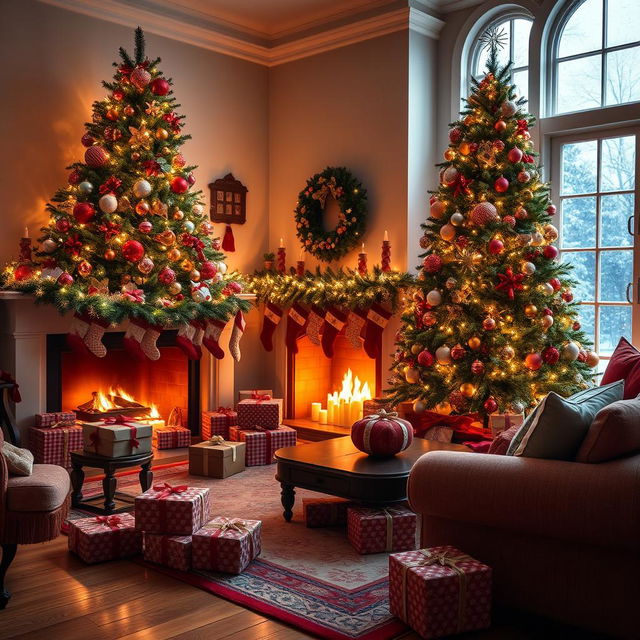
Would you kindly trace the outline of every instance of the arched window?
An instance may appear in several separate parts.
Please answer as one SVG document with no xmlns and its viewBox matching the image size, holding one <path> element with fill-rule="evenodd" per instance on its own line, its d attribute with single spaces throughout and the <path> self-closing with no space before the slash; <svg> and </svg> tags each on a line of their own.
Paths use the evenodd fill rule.
<svg viewBox="0 0 640 640">
<path fill-rule="evenodd" d="M 558 28 L 553 53 L 553 79 L 552 112 L 558 114 L 580 111 L 640 101 L 640 2 L 636 0 L 582 0 L 571 4 Z"/>
<path fill-rule="evenodd" d="M 467 77 L 482 78 L 485 71 L 488 51 L 479 41 L 479 37 L 489 29 L 493 28 L 503 32 L 505 45 L 499 52 L 499 62 L 501 66 L 507 64 L 509 60 L 513 61 L 511 80 L 516 86 L 516 93 L 521 96 L 528 94 L 529 68 L 529 36 L 532 24 L 531 18 L 518 14 L 503 15 L 488 23 L 479 33 L 472 46 L 469 57 L 469 66 Z M 465 88 L 467 95 L 469 87 Z"/>
</svg>

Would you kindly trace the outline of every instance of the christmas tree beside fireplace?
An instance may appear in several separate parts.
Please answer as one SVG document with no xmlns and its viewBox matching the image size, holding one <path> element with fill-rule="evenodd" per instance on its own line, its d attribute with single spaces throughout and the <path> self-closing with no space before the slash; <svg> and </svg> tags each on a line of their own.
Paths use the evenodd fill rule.
<svg viewBox="0 0 640 640">
<path fill-rule="evenodd" d="M 75 313 L 69 337 L 72 345 L 101 357 L 107 353 L 101 341 L 105 328 L 129 320 L 125 343 L 133 355 L 157 359 L 160 355 L 155 343 L 163 327 L 178 327 L 178 344 L 191 359 L 200 357 L 202 342 L 217 358 L 223 355 L 217 341 L 226 322 L 235 315 L 231 352 L 239 360 L 238 342 L 244 327 L 242 311 L 248 307 L 237 295 L 242 287 L 226 275 L 227 268 L 218 238 L 212 238 L 213 228 L 200 201 L 201 191 L 192 191 L 194 166 L 189 166 L 179 150 L 189 136 L 182 134 L 183 121 L 171 88 L 172 84 L 157 67 L 161 59 L 146 59 L 143 31 L 138 27 L 135 36 L 135 53 L 133 58 L 122 48 L 113 81 L 102 83 L 109 95 L 93 103 L 93 115 L 81 140 L 85 148 L 84 160 L 69 167 L 68 185 L 58 191 L 47 208 L 51 218 L 43 231 L 36 263 L 9 264 L 4 274 L 5 286 L 35 294 L 38 300 L 55 304 L 61 312 Z"/>
</svg>

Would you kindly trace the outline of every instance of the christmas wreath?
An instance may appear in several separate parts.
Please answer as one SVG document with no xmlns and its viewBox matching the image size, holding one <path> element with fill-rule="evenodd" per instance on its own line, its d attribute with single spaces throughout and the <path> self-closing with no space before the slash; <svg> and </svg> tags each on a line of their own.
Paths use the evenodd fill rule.
<svg viewBox="0 0 640 640">
<path fill-rule="evenodd" d="M 299 194 L 295 214 L 297 233 L 306 251 L 321 260 L 328 262 L 338 259 L 358 245 L 365 230 L 367 207 L 367 193 L 359 181 L 344 167 L 328 167 L 323 171 L 315 175 L 307 181 L 307 186 Z M 326 230 L 323 223 L 323 216 L 326 200 L 330 196 L 335 199 L 340 209 L 338 226 L 331 230 Z"/>
</svg>

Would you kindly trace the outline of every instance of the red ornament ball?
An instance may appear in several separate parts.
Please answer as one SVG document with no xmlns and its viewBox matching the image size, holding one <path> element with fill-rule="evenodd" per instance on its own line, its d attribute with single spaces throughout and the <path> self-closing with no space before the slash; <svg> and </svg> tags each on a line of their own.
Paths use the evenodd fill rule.
<svg viewBox="0 0 640 640">
<path fill-rule="evenodd" d="M 489 396 L 485 402 L 484 401 L 483 407 L 487 413 L 493 413 L 498 410 L 498 405 L 495 399 L 491 396 Z"/>
<path fill-rule="evenodd" d="M 521 161 L 523 156 L 523 152 L 517 147 L 514 147 L 509 151 L 507 156 L 509 161 L 513 163 L 517 163 Z"/>
<path fill-rule="evenodd" d="M 509 187 L 509 182 L 504 176 L 500 176 L 500 177 L 496 179 L 494 183 L 494 187 L 495 191 L 499 193 L 503 193 L 507 191 Z"/>
<path fill-rule="evenodd" d="M 554 291 L 559 291 L 562 285 L 559 279 L 554 277 L 549 280 L 549 284 L 553 287 Z"/>
<path fill-rule="evenodd" d="M 495 255 L 499 255 L 504 249 L 504 245 L 502 241 L 494 237 L 488 244 L 488 250 L 490 254 Z"/>
<path fill-rule="evenodd" d="M 482 325 L 484 330 L 489 331 L 494 330 L 496 327 L 496 322 L 494 318 L 489 316 L 484 319 Z"/>
<path fill-rule="evenodd" d="M 449 137 L 450 141 L 454 143 L 454 144 L 459 142 L 462 139 L 463 135 L 462 131 L 459 128 L 455 127 L 449 131 Z"/>
<path fill-rule="evenodd" d="M 498 120 L 494 125 L 494 129 L 499 132 L 502 132 L 506 130 L 507 126 L 506 122 L 503 120 Z"/>
<path fill-rule="evenodd" d="M 175 272 L 171 269 L 165 266 L 158 275 L 158 280 L 163 284 L 167 285 L 171 284 L 176 281 L 176 276 Z"/>
<path fill-rule="evenodd" d="M 483 362 L 479 360 L 474 360 L 471 365 L 471 372 L 476 375 L 481 375 L 483 374 L 485 370 L 485 366 Z"/>
<path fill-rule="evenodd" d="M 192 186 L 195 184 L 196 180 L 196 179 L 193 173 L 191 173 L 187 176 L 187 180 L 190 186 Z"/>
<path fill-rule="evenodd" d="M 508 215 L 503 217 L 503 222 L 512 228 L 514 228 L 516 224 L 516 218 L 512 216 Z"/>
<path fill-rule="evenodd" d="M 471 219 L 474 224 L 480 226 L 484 226 L 489 223 L 499 220 L 499 216 L 496 207 L 491 203 L 485 201 L 475 205 L 471 212 Z"/>
<path fill-rule="evenodd" d="M 143 257 L 144 253 L 144 249 L 143 245 L 139 242 L 135 240 L 127 240 L 122 246 L 121 252 L 123 257 L 130 262 L 137 262 Z"/>
<path fill-rule="evenodd" d="M 125 92 L 120 89 L 115 89 L 112 94 L 113 99 L 117 101 L 121 101 L 124 97 L 124 93 Z"/>
<path fill-rule="evenodd" d="M 544 247 L 543 252 L 544 257 L 550 260 L 552 260 L 558 257 L 559 252 L 556 246 L 552 245 L 548 245 Z"/>
<path fill-rule="evenodd" d="M 73 216 L 78 222 L 82 224 L 87 223 L 94 218 L 95 214 L 95 209 L 92 204 L 85 202 L 77 202 L 73 209 Z"/>
<path fill-rule="evenodd" d="M 581 323 L 577 321 L 575 321 L 572 326 L 572 329 L 575 331 L 579 331 L 581 328 Z"/>
<path fill-rule="evenodd" d="M 562 299 L 566 302 L 569 303 L 573 301 L 573 293 L 569 290 L 565 290 L 561 295 Z"/>
<path fill-rule="evenodd" d="M 417 357 L 417 361 L 421 366 L 428 367 L 432 366 L 434 361 L 434 357 L 428 350 L 424 350 L 419 353 Z"/>
<path fill-rule="evenodd" d="M 171 190 L 175 193 L 180 194 L 184 193 L 189 189 L 189 184 L 186 179 L 180 176 L 176 176 L 171 180 L 170 185 Z"/>
<path fill-rule="evenodd" d="M 556 347 L 550 346 L 544 349 L 542 353 L 542 357 L 545 363 L 549 365 L 554 365 L 559 361 L 560 355 L 559 351 Z"/>
<path fill-rule="evenodd" d="M 423 325 L 428 327 L 432 326 L 436 324 L 437 320 L 436 315 L 431 312 L 428 312 L 424 313 L 421 320 Z"/>
<path fill-rule="evenodd" d="M 150 233 L 153 229 L 153 226 L 151 222 L 147 221 L 142 221 L 138 226 L 139 231 L 146 234 Z"/>
<path fill-rule="evenodd" d="M 436 273 L 440 271 L 442 267 L 442 260 L 439 255 L 435 254 L 430 254 L 424 258 L 423 262 L 423 266 L 426 272 L 431 273 Z"/>
<path fill-rule="evenodd" d="M 63 272 L 58 278 L 57 282 L 62 286 L 67 286 L 73 284 L 74 280 L 73 276 L 69 273 L 67 272 Z"/>
<path fill-rule="evenodd" d="M 85 153 L 85 163 L 89 166 L 93 168 L 98 168 L 104 166 L 108 160 L 108 154 L 103 147 L 95 145 L 88 148 Z"/>
<path fill-rule="evenodd" d="M 151 80 L 151 74 L 145 69 L 141 67 L 138 67 L 132 71 L 130 75 L 130 81 L 135 87 L 139 89 L 143 89 L 148 85 Z"/>
<path fill-rule="evenodd" d="M 527 368 L 533 371 L 539 370 L 543 363 L 542 356 L 538 353 L 531 353 L 526 356 L 524 363 Z"/>
<path fill-rule="evenodd" d="M 466 350 L 459 343 L 452 348 L 450 352 L 451 358 L 455 360 L 459 360 L 465 357 L 466 355 Z"/>
<path fill-rule="evenodd" d="M 82 179 L 81 174 L 75 169 L 69 173 L 68 180 L 69 184 L 74 185 L 78 184 Z"/>
<path fill-rule="evenodd" d="M 151 82 L 150 87 L 151 90 L 154 95 L 163 96 L 167 94 L 170 90 L 170 86 L 167 80 L 162 77 L 157 77 Z"/>
<path fill-rule="evenodd" d="M 32 276 L 34 271 L 33 267 L 29 265 L 24 264 L 17 267 L 14 272 L 14 279 L 17 281 L 22 281 L 27 279 Z"/>
<path fill-rule="evenodd" d="M 377 414 L 368 416 L 354 424 L 351 430 L 351 438 L 355 446 L 360 450 L 370 455 L 378 457 L 390 457 L 404 450 L 411 445 L 413 438 L 413 428 L 411 424 L 393 414 L 389 414 L 382 408 Z"/>
<path fill-rule="evenodd" d="M 467 406 L 467 398 L 459 391 L 454 391 L 449 394 L 449 402 L 455 410 L 459 411 L 464 410 Z"/>
<path fill-rule="evenodd" d="M 199 269 L 202 280 L 209 280 L 215 277 L 218 271 L 218 270 L 214 262 L 210 261 L 205 261 L 200 265 Z"/>
<path fill-rule="evenodd" d="M 71 224 L 68 219 L 65 218 L 61 218 L 56 221 L 55 226 L 56 230 L 62 233 L 66 232 L 70 229 L 71 225 Z"/>
<path fill-rule="evenodd" d="M 546 210 L 549 215 L 553 215 L 556 213 L 557 209 L 555 205 L 551 204 L 547 207 L 547 209 Z"/>
<path fill-rule="evenodd" d="M 95 143 L 95 139 L 89 133 L 85 133 L 81 138 L 81 141 L 82 145 L 86 147 L 90 147 Z"/>
</svg>

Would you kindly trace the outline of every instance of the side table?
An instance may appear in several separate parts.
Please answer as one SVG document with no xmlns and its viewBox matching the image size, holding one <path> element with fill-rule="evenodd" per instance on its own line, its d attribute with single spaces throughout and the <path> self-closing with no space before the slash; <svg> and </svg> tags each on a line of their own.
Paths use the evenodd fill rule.
<svg viewBox="0 0 640 640">
<path fill-rule="evenodd" d="M 127 511 L 134 502 L 133 496 L 117 491 L 117 479 L 115 475 L 117 470 L 133 467 L 140 466 L 139 479 L 142 491 L 143 492 L 149 489 L 153 480 L 153 474 L 151 467 L 153 456 L 152 452 L 116 458 L 107 457 L 81 451 L 72 451 L 70 455 L 72 467 L 71 475 L 72 491 L 72 506 L 95 513 L 107 515 Z M 105 476 L 102 482 L 103 486 L 103 494 L 86 499 L 83 498 L 82 488 L 85 476 L 83 467 L 89 467 L 102 469 Z M 91 503 L 98 502 L 104 498 L 104 507 Z M 117 508 L 116 498 L 126 504 Z"/>
</svg>

